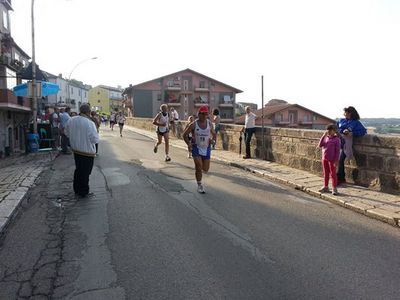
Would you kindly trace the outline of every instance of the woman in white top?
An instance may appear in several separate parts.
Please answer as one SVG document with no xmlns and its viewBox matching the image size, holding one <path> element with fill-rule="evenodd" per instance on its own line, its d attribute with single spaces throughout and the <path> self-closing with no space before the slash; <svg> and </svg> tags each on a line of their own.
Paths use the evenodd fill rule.
<svg viewBox="0 0 400 300">
<path fill-rule="evenodd" d="M 168 107 L 165 103 L 160 106 L 160 111 L 155 117 L 153 120 L 153 124 L 157 126 L 157 131 L 158 141 L 155 145 L 153 150 L 155 154 L 156 152 L 157 154 L 158 146 L 162 143 L 162 139 L 164 136 L 165 148 L 165 161 L 170 161 L 171 159 L 169 156 L 169 120 Z"/>
<path fill-rule="evenodd" d="M 183 134 L 183 138 L 188 146 L 188 151 L 192 151 L 192 155 L 195 165 L 195 176 L 197 181 L 198 187 L 197 192 L 204 194 L 205 192 L 204 188 L 202 184 L 202 172 L 208 172 L 210 166 L 211 144 L 214 144 L 215 142 L 216 135 L 211 122 L 208 118 L 208 106 L 201 106 L 198 113 L 198 118 L 188 126 L 185 130 Z M 190 142 L 189 138 L 190 133 L 192 133 L 192 138 Z"/>
</svg>

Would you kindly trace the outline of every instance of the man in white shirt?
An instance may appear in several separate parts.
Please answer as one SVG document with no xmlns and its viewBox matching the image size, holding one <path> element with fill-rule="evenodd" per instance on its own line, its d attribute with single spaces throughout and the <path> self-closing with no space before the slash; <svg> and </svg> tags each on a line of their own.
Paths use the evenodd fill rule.
<svg viewBox="0 0 400 300">
<path fill-rule="evenodd" d="M 64 131 L 70 142 L 71 148 L 74 154 L 75 164 L 76 168 L 74 174 L 73 188 L 75 193 L 76 194 L 81 197 L 86 197 L 89 193 L 89 177 L 93 168 L 94 158 L 96 153 L 95 144 L 99 142 L 99 136 L 95 124 L 90 118 L 90 104 L 85 103 L 80 106 L 80 115 L 72 117 L 66 124 Z"/>
<path fill-rule="evenodd" d="M 251 108 L 247 105 L 245 109 L 246 111 L 245 121 L 245 125 L 242 129 L 242 133 L 243 131 L 245 135 L 246 156 L 243 156 L 243 159 L 247 159 L 251 158 L 251 154 L 250 147 L 252 135 L 255 133 L 255 122 L 256 116 L 255 114 L 251 112 Z"/>
<path fill-rule="evenodd" d="M 170 120 L 172 132 L 173 132 L 175 136 L 178 136 L 178 129 L 179 113 L 173 108 L 175 107 L 171 107 L 170 113 L 170 117 L 172 119 Z"/>
</svg>

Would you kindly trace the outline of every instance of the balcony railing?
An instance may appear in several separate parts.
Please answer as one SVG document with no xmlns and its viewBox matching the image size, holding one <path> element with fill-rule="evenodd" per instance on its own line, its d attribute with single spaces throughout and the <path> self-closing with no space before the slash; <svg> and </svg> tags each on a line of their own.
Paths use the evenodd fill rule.
<svg viewBox="0 0 400 300">
<path fill-rule="evenodd" d="M 13 110 L 17 110 L 30 111 L 30 101 L 25 97 L 19 97 L 15 96 L 11 90 L 5 89 L 0 89 L 0 107 L 5 107 Z"/>
</svg>

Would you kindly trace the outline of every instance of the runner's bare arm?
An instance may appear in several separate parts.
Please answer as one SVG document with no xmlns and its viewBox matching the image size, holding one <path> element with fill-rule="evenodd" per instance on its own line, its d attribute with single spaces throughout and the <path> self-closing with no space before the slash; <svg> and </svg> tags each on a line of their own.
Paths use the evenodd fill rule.
<svg viewBox="0 0 400 300">
<path fill-rule="evenodd" d="M 162 114 L 158 113 L 153 120 L 153 125 L 160 126 L 164 125 L 162 124 L 160 124 L 159 121 L 161 115 Z"/>
<path fill-rule="evenodd" d="M 183 138 L 185 142 L 188 146 L 189 147 L 191 147 L 191 144 L 189 139 L 189 135 L 192 131 L 193 133 L 194 128 L 194 124 L 196 123 L 193 122 L 189 124 L 186 128 L 183 133 Z"/>
</svg>

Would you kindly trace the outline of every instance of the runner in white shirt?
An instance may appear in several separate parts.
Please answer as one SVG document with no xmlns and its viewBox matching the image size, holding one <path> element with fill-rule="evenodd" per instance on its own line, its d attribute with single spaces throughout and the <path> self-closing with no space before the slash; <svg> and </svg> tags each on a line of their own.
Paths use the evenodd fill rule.
<svg viewBox="0 0 400 300">
<path fill-rule="evenodd" d="M 158 146 L 162 143 L 162 139 L 164 136 L 165 148 L 165 161 L 170 161 L 171 159 L 169 156 L 169 122 L 168 105 L 164 104 L 160 106 L 160 111 L 155 117 L 153 120 L 153 124 L 157 126 L 157 133 L 158 141 L 155 145 L 153 150 L 155 154 L 158 150 Z"/>
<path fill-rule="evenodd" d="M 198 118 L 188 126 L 185 130 L 183 134 L 183 138 L 188 146 L 188 151 L 192 151 L 192 155 L 195 165 L 195 176 L 197 181 L 198 187 L 197 191 L 202 194 L 206 193 L 205 192 L 204 187 L 202 183 L 202 173 L 208 171 L 210 167 L 211 144 L 215 143 L 216 135 L 211 122 L 208 117 L 209 110 L 207 106 L 201 106 L 198 113 Z M 192 133 L 192 139 L 190 142 L 189 137 L 190 133 Z"/>
</svg>

